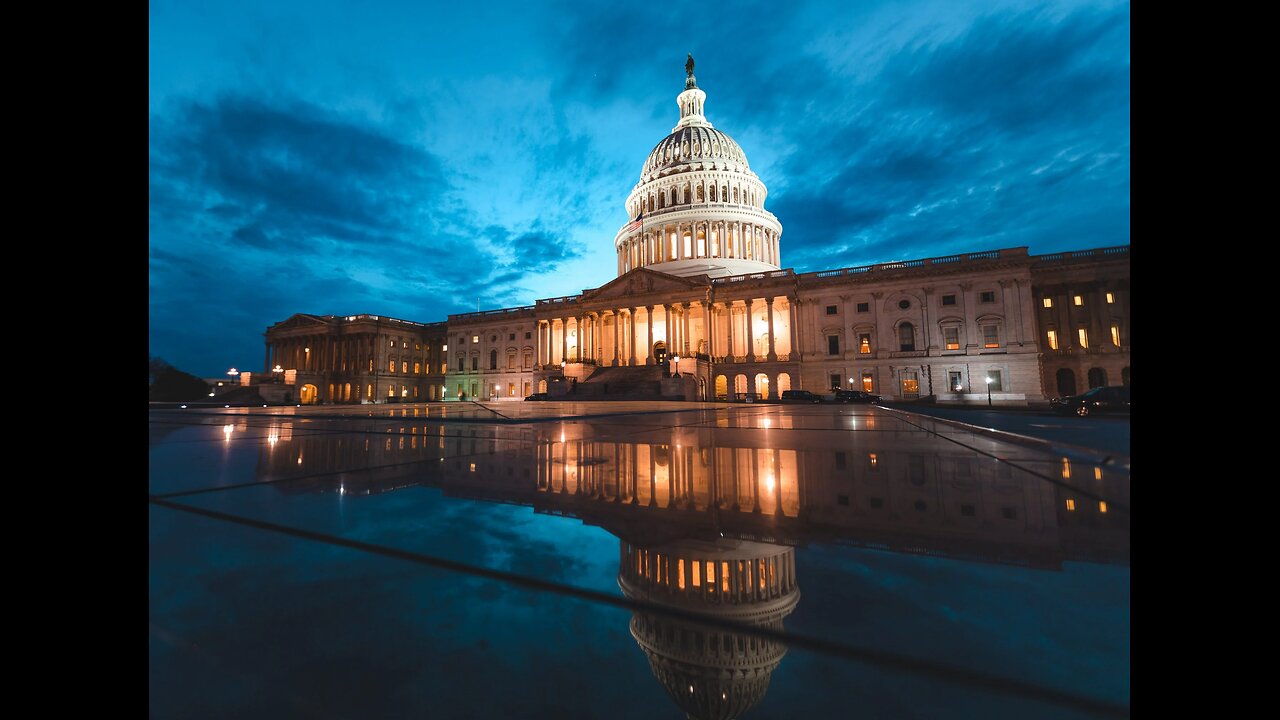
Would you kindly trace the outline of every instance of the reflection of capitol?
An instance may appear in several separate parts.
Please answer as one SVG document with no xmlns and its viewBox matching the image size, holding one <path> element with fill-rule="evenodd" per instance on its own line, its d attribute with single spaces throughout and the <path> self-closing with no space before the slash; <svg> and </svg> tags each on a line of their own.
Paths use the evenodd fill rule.
<svg viewBox="0 0 1280 720">
<path fill-rule="evenodd" d="M 719 539 L 715 541 L 684 540 L 647 549 L 623 541 L 618 583 L 626 597 L 714 616 L 748 625 L 783 631 L 783 619 L 795 608 L 800 596 L 795 577 L 794 548 L 757 542 Z M 772 673 L 786 653 L 786 646 L 775 641 L 645 613 L 635 613 L 630 630 L 647 657 L 653 673 L 676 703 L 693 719 L 736 718 L 763 699 Z"/>
<path fill-rule="evenodd" d="M 794 546 L 815 542 L 851 544 L 880 550 L 1060 569 L 1064 560 L 1129 564 L 1129 514 L 925 432 L 900 430 L 892 418 L 873 414 L 834 416 L 829 427 L 777 432 L 799 418 L 758 419 L 756 428 L 703 427 L 651 428 L 640 431 L 585 422 L 505 425 L 425 424 L 418 410 L 390 410 L 381 431 L 352 434 L 303 433 L 283 420 L 261 451 L 259 474 L 285 492 L 334 492 L 349 496 L 371 495 L 414 486 L 439 488 L 448 496 L 530 506 L 537 512 L 577 518 L 622 538 L 618 584 L 626 597 L 671 608 L 681 617 L 694 613 L 777 631 L 799 602 Z M 736 718 L 761 701 L 786 649 L 779 643 L 669 617 L 637 612 L 630 629 L 663 687 L 690 718 Z M 1129 504 L 1128 477 L 1112 469 L 1049 458 L 1037 469 L 1116 503 Z"/>
</svg>

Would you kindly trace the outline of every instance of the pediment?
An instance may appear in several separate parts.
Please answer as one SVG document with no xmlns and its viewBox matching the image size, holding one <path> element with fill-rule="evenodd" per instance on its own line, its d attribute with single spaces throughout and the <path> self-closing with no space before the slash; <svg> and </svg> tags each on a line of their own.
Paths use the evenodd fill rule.
<svg viewBox="0 0 1280 720">
<path fill-rule="evenodd" d="M 302 313 L 296 313 L 285 320 L 273 326 L 271 330 L 283 330 L 297 328 L 325 328 L 329 327 L 330 323 L 321 317 Z"/>
<path fill-rule="evenodd" d="M 682 293 L 693 291 L 701 292 L 706 286 L 704 283 L 644 268 L 638 268 L 598 288 L 584 291 L 579 302 L 592 302 L 603 301 L 655 294 Z"/>
</svg>

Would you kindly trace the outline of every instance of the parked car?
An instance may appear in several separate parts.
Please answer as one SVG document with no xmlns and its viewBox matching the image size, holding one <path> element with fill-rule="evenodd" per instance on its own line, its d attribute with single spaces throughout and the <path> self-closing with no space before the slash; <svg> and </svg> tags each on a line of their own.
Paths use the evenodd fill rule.
<svg viewBox="0 0 1280 720">
<path fill-rule="evenodd" d="M 881 396 L 872 394 L 859 390 L 854 390 L 834 389 L 828 402 L 843 403 L 879 403 L 881 400 Z"/>
<path fill-rule="evenodd" d="M 524 401 L 544 401 L 548 400 L 548 393 L 539 392 L 541 393 L 534 393 L 526 397 Z"/>
<path fill-rule="evenodd" d="M 1112 386 L 1110 387 L 1097 387 L 1079 395 L 1054 398 L 1051 405 L 1056 414 L 1074 414 L 1081 417 L 1097 414 L 1130 414 L 1130 386 Z"/>
<path fill-rule="evenodd" d="M 781 402 L 789 402 L 818 403 L 822 401 L 822 397 L 806 390 L 787 390 L 782 392 L 781 397 Z"/>
</svg>

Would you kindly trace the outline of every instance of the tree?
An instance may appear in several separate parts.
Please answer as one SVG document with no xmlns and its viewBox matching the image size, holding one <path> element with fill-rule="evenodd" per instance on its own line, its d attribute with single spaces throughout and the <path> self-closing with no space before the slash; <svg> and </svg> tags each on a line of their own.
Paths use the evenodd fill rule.
<svg viewBox="0 0 1280 720">
<path fill-rule="evenodd" d="M 156 377 L 149 389 L 149 402 L 174 402 L 206 400 L 210 389 L 208 384 L 199 378 L 165 364 Z"/>
</svg>

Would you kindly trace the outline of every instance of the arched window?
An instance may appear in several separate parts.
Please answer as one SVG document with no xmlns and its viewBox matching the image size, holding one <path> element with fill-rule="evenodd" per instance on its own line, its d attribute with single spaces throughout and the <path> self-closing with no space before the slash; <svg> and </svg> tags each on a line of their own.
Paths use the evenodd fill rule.
<svg viewBox="0 0 1280 720">
<path fill-rule="evenodd" d="M 686 183 L 683 189 L 683 204 L 689 204 L 691 201 L 691 197 L 692 197 L 690 184 Z"/>
<path fill-rule="evenodd" d="M 701 202 L 705 202 L 705 187 L 700 183 L 697 187 L 697 201 L 701 203 Z"/>
<path fill-rule="evenodd" d="M 1070 396 L 1076 394 L 1076 383 L 1073 371 L 1067 368 L 1061 368 L 1056 373 L 1056 380 L 1058 395 L 1061 397 Z"/>
<path fill-rule="evenodd" d="M 908 322 L 904 322 L 899 327 L 900 351 L 914 351 L 914 326 Z"/>
<path fill-rule="evenodd" d="M 1093 367 L 1088 372 L 1088 382 L 1090 388 L 1103 387 L 1107 385 L 1105 370 L 1099 367 Z"/>
<path fill-rule="evenodd" d="M 713 202 L 717 202 L 717 193 L 715 184 L 709 187 L 709 201 Z"/>
<path fill-rule="evenodd" d="M 497 350 L 491 350 L 489 358 L 489 369 L 493 370 L 497 370 L 498 358 L 498 354 Z"/>
</svg>

